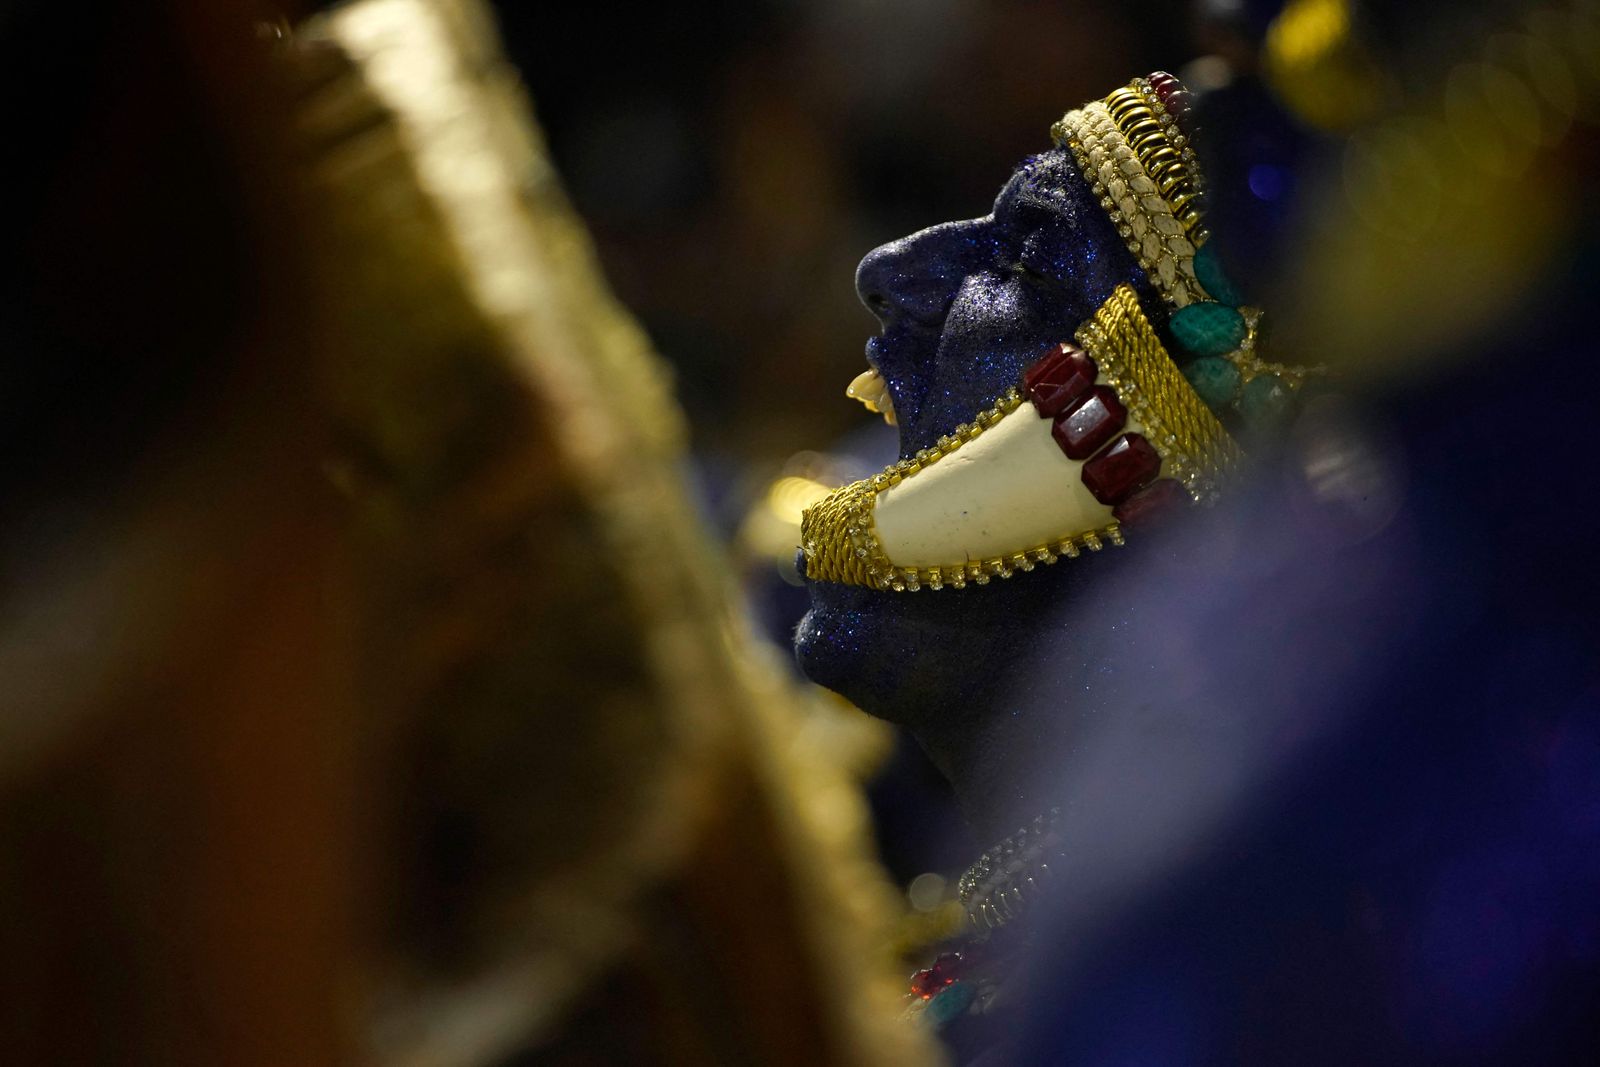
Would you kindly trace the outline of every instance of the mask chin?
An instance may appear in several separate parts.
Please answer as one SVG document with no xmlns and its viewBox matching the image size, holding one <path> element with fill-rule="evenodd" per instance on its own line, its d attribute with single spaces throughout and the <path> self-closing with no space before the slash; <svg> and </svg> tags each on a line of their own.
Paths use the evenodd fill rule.
<svg viewBox="0 0 1600 1067">
<path fill-rule="evenodd" d="M 810 583 L 812 606 L 796 630 L 795 647 L 799 668 L 811 681 L 840 694 L 869 715 L 919 730 L 928 726 L 930 718 L 948 716 L 956 709 L 985 707 L 998 678 L 1006 677 L 1013 657 L 1033 646 L 1040 619 L 1075 591 L 1077 576 L 1062 568 L 1027 582 L 1004 583 L 959 594 L 905 596 L 835 583 Z"/>
</svg>

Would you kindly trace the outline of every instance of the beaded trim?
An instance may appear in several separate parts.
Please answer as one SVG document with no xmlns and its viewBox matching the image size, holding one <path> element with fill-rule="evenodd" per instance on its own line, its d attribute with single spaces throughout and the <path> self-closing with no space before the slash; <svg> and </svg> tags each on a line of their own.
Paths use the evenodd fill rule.
<svg viewBox="0 0 1600 1067">
<path fill-rule="evenodd" d="M 1054 808 L 982 854 L 958 881 L 958 895 L 970 925 L 981 932 L 994 930 L 1024 915 L 1036 899 L 1053 884 L 1057 872 L 1049 863 L 1062 857 L 1061 843 L 1054 829 L 1060 809 Z"/>
<path fill-rule="evenodd" d="M 1277 376 L 1292 392 L 1303 388 L 1309 379 L 1326 377 L 1330 371 L 1325 364 L 1294 365 L 1263 360 L 1256 351 L 1263 311 L 1257 307 L 1246 306 L 1239 309 L 1246 323 L 1246 338 L 1238 348 L 1224 357 L 1239 370 L 1242 383 L 1247 384 L 1259 376 L 1268 375 Z"/>
<path fill-rule="evenodd" d="M 1167 301 L 1178 308 L 1207 297 L 1194 275 L 1193 260 L 1196 249 L 1154 180 L 1123 136 L 1104 103 L 1095 103 L 1068 114 L 1062 121 L 1073 134 L 1069 143 L 1080 166 L 1129 248 Z"/>
<path fill-rule="evenodd" d="M 1203 226 L 1199 198 L 1203 189 L 1198 165 L 1188 141 L 1146 79 L 1138 79 L 1102 100 L 1069 112 L 1050 128 L 1055 143 L 1068 147 L 1132 253 L 1168 303 L 1179 308 L 1210 298 L 1195 273 L 1193 260 L 1198 247 L 1209 236 Z"/>
</svg>

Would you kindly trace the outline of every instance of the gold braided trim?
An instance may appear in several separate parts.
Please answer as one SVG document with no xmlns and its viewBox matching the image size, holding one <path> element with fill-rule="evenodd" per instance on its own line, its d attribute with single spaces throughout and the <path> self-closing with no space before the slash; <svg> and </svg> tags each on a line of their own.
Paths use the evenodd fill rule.
<svg viewBox="0 0 1600 1067">
<path fill-rule="evenodd" d="M 1123 134 L 1105 103 L 1097 102 L 1068 113 L 1053 128 L 1053 133 L 1063 134 L 1080 167 L 1132 253 L 1168 303 L 1181 308 L 1195 301 L 1209 299 L 1195 275 L 1193 263 L 1196 247 L 1157 184 Z"/>
<path fill-rule="evenodd" d="M 899 592 L 983 585 L 995 577 L 1006 579 L 1016 573 L 1102 549 L 1108 543 L 1119 547 L 1124 543 L 1119 523 L 1113 522 L 1097 529 L 1078 532 L 1007 555 L 927 567 L 898 567 L 885 555 L 875 529 L 873 510 L 878 493 L 899 484 L 975 439 L 1021 405 L 1021 393 L 1012 387 L 994 405 L 927 448 L 871 477 L 842 487 L 803 513 L 801 537 L 808 578 Z"/>
<path fill-rule="evenodd" d="M 1006 579 L 1018 572 L 1032 571 L 1038 564 L 1049 565 L 1063 558 L 1075 559 L 1085 551 L 1098 552 L 1108 543 L 1119 547 L 1125 544 L 1119 523 L 1111 522 L 1104 527 L 1036 545 L 1022 552 L 935 567 L 895 567 L 888 586 L 895 591 L 915 591 L 919 589 L 963 588 L 968 584 L 986 585 L 993 577 Z"/>
<path fill-rule="evenodd" d="M 1141 253 L 1155 264 L 1160 285 L 1172 291 L 1175 306 L 1209 298 L 1199 283 L 1192 263 L 1197 249 L 1170 201 L 1168 191 L 1148 168 L 1126 139 L 1107 105 L 1098 102 L 1085 109 L 1087 122 L 1099 139 L 1101 150 L 1086 144 L 1087 155 L 1109 195 L 1126 218 L 1141 213 L 1148 221 L 1149 229 L 1141 234 L 1137 223 L 1133 223 L 1134 235 L 1141 238 Z M 1157 188 L 1154 194 L 1142 193 L 1143 183 L 1136 189 L 1131 179 L 1124 188 L 1120 180 L 1134 172 L 1129 165 L 1130 157 L 1137 162 L 1141 173 Z M 1171 166 L 1177 158 L 1171 149 L 1164 148 L 1154 158 L 1156 165 Z"/>
<path fill-rule="evenodd" d="M 807 576 L 819 580 L 882 589 L 886 583 L 881 576 L 890 569 L 877 540 L 872 518 L 872 508 L 877 491 L 869 480 L 861 480 L 840 488 L 803 512 L 801 533 Z"/>
<path fill-rule="evenodd" d="M 1141 308 L 1132 287 L 1124 284 L 1078 329 L 1076 340 L 1098 363 L 1102 378 L 1116 390 L 1121 400 L 1144 427 L 1150 441 L 1164 457 L 1164 474 L 1182 482 L 1196 501 L 1212 500 L 1226 471 L 1242 458 L 1241 450 L 1172 361 Z"/>
</svg>

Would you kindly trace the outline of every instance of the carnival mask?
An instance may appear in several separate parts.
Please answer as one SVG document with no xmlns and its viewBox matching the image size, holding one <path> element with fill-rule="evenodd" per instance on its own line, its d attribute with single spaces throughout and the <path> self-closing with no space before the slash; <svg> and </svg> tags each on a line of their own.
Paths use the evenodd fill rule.
<svg viewBox="0 0 1600 1067">
<path fill-rule="evenodd" d="M 901 459 L 879 474 L 840 489 L 806 512 L 801 545 L 814 605 L 797 638 L 802 663 L 815 679 L 859 697 L 838 659 L 863 644 L 885 615 L 840 586 L 894 599 L 920 599 L 1012 577 L 1115 544 L 1216 495 L 1240 454 L 1232 430 L 1251 421 L 1269 421 L 1286 409 L 1304 374 L 1260 359 L 1254 351 L 1258 313 L 1242 304 L 1206 243 L 1199 169 L 1190 144 L 1188 94 L 1175 78 L 1158 72 L 1068 114 L 1051 129 L 1056 149 L 1024 162 L 1002 191 L 990 216 L 931 228 L 873 251 L 858 269 L 857 289 L 884 329 L 867 347 L 871 370 L 852 383 L 850 393 L 900 426 Z M 951 624 L 982 626 L 970 608 L 965 619 L 929 606 Z M 887 612 L 909 622 L 914 608 Z"/>
</svg>

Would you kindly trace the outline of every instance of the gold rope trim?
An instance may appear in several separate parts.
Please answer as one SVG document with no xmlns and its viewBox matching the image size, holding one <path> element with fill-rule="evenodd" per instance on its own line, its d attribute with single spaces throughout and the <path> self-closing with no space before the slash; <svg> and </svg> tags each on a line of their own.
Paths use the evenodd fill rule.
<svg viewBox="0 0 1600 1067">
<path fill-rule="evenodd" d="M 1212 499 L 1226 470 L 1242 458 L 1242 452 L 1170 358 L 1144 313 L 1131 286 L 1123 284 L 1077 332 L 1076 341 L 1098 362 L 1102 376 L 1146 429 L 1149 438 L 1165 460 L 1164 474 L 1182 482 L 1197 501 Z"/>
<path fill-rule="evenodd" d="M 877 491 L 869 480 L 861 480 L 840 488 L 803 512 L 801 532 L 807 575 L 811 579 L 882 589 L 888 584 L 881 576 L 891 567 L 878 544 L 871 514 Z"/>
</svg>

